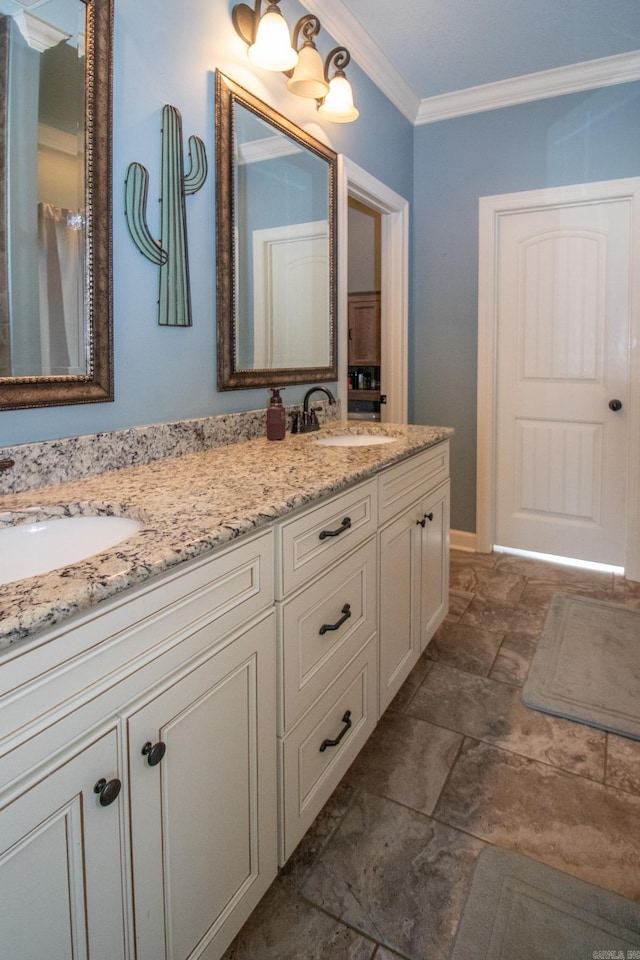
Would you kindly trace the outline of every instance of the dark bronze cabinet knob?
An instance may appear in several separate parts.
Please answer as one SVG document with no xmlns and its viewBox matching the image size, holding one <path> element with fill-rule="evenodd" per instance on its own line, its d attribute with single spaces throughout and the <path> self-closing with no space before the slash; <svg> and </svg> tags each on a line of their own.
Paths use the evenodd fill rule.
<svg viewBox="0 0 640 960">
<path fill-rule="evenodd" d="M 101 806 L 107 806 L 116 800 L 121 790 L 122 785 L 120 780 L 116 778 L 108 781 L 103 777 L 94 785 L 94 791 L 99 797 L 99 802 Z"/>
<path fill-rule="evenodd" d="M 147 741 L 142 748 L 142 755 L 147 757 L 148 766 L 154 766 L 160 763 L 166 752 L 166 744 L 162 740 L 152 745 L 151 741 Z"/>
</svg>

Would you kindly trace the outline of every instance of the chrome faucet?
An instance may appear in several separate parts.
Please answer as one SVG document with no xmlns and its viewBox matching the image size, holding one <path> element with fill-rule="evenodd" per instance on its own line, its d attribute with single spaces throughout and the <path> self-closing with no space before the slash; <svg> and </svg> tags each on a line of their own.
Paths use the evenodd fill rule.
<svg viewBox="0 0 640 960">
<path fill-rule="evenodd" d="M 311 396 L 316 392 L 323 392 L 327 397 L 330 404 L 336 404 L 336 399 L 330 390 L 323 386 L 317 386 L 309 389 L 304 396 L 302 413 L 294 416 L 292 428 L 292 433 L 303 433 L 315 431 L 320 429 L 320 425 L 318 420 L 316 411 L 309 408 L 309 401 Z"/>
</svg>

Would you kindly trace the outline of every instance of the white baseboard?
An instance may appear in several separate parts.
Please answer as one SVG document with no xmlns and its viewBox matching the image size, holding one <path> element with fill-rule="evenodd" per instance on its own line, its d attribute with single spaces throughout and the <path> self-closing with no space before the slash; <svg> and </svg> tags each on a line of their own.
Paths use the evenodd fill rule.
<svg viewBox="0 0 640 960">
<path fill-rule="evenodd" d="M 453 549 L 469 552 L 476 552 L 476 534 L 464 531 L 451 530 L 450 535 L 450 547 Z"/>
</svg>

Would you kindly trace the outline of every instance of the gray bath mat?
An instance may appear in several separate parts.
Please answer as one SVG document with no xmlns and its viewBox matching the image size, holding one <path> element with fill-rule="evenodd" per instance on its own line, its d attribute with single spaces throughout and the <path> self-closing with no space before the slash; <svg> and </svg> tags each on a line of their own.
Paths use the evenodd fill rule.
<svg viewBox="0 0 640 960">
<path fill-rule="evenodd" d="M 595 956 L 626 957 L 640 956 L 640 905 L 515 853 L 488 847 L 480 854 L 450 960 L 586 960 Z"/>
<path fill-rule="evenodd" d="M 522 693 L 522 700 L 529 707 L 579 721 L 640 740 L 640 612 L 621 605 L 558 593 L 553 599 L 546 620 Z"/>
</svg>

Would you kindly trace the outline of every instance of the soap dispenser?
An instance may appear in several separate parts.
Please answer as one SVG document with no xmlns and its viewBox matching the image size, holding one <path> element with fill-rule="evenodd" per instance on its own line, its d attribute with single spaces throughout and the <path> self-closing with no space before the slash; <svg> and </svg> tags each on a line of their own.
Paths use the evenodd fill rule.
<svg viewBox="0 0 640 960">
<path fill-rule="evenodd" d="M 270 440 L 281 440 L 285 438 L 286 430 L 286 412 L 284 408 L 280 394 L 281 388 L 270 388 L 272 395 L 266 414 L 266 425 L 267 438 Z"/>
</svg>

